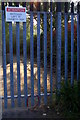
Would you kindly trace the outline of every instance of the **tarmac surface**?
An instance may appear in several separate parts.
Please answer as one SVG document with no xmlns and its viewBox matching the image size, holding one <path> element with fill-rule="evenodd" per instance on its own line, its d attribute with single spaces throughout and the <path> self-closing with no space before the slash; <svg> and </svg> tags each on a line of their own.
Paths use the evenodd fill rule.
<svg viewBox="0 0 80 120">
<path fill-rule="evenodd" d="M 13 109 L 15 108 L 6 110 L 3 111 L 2 120 L 11 119 L 21 119 L 19 118 L 24 119 L 27 118 L 25 119 L 30 119 L 31 117 L 31 119 L 35 118 L 40 119 L 46 119 L 44 118 L 48 119 L 52 118 L 51 119 L 53 118 L 59 120 L 60 118 L 59 112 L 58 114 L 54 109 L 50 109 L 50 107 L 48 106 L 46 107 L 42 107 L 34 108 L 30 108 L 26 109 L 28 108 L 22 108 L 24 109 L 20 108 L 22 109 L 18 108 Z"/>
</svg>

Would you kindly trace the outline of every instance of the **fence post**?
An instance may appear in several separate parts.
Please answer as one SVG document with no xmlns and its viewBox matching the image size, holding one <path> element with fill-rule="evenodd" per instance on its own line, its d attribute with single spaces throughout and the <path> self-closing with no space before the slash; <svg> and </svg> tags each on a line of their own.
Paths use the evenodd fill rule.
<svg viewBox="0 0 80 120">
<path fill-rule="evenodd" d="M 27 106 L 27 93 L 28 95 L 27 88 L 27 46 L 26 33 L 26 22 L 23 22 L 23 48 L 24 62 L 24 88 L 25 102 L 25 106 Z M 23 7 L 26 7 L 26 2 L 24 2 L 23 5 Z"/>
<path fill-rule="evenodd" d="M 80 77 L 80 17 L 79 12 L 80 12 L 79 8 L 80 6 L 78 1 L 77 8 L 77 80 L 79 83 Z"/>
<path fill-rule="evenodd" d="M 38 90 L 39 102 L 39 106 L 40 104 L 40 97 L 41 99 L 40 92 L 40 11 L 39 13 L 40 9 L 40 3 L 38 3 L 37 12 L 38 10 L 37 17 L 37 68 L 38 82 Z"/>
<path fill-rule="evenodd" d="M 57 2 L 57 89 L 59 92 L 61 85 L 61 3 Z"/>
<path fill-rule="evenodd" d="M 52 97 L 53 89 L 53 18 L 52 14 L 53 16 L 52 11 L 52 0 L 50 3 L 50 9 L 51 15 L 50 13 L 51 17 L 50 19 L 51 19 L 50 23 L 51 21 L 50 26 L 50 32 L 51 34 L 50 35 L 51 42 L 50 45 L 51 43 L 50 47 L 51 45 L 50 50 L 51 48 L 50 53 L 50 90 L 51 96 L 50 94 L 51 98 L 51 102 L 52 101 Z"/>
<path fill-rule="evenodd" d="M 13 37 L 12 30 L 12 22 L 9 22 L 9 44 L 10 58 L 10 84 L 11 98 L 11 107 L 14 107 L 14 87 L 13 74 L 13 40 L 12 35 Z M 12 6 L 12 3 L 9 3 L 9 6 Z"/>
<path fill-rule="evenodd" d="M 44 15 L 44 103 L 46 106 L 47 102 L 47 11 L 46 13 L 47 9 L 47 3 L 48 2 L 44 3 L 44 12 L 45 10 Z"/>
<path fill-rule="evenodd" d="M 19 22 L 16 22 L 16 45 L 17 59 L 17 84 L 18 98 L 18 105 L 20 108 L 21 104 L 21 95 L 20 82 L 20 31 Z M 16 6 L 19 7 L 19 3 L 17 1 Z"/>
<path fill-rule="evenodd" d="M 3 62 L 3 73 L 4 87 L 4 107 L 7 108 L 7 85 L 6 72 L 6 45 L 5 32 L 5 21 L 4 10 L 5 12 L 4 2 L 2 2 L 2 48 Z"/>
<path fill-rule="evenodd" d="M 33 9 L 33 3 L 30 3 L 30 12 L 31 10 L 30 17 L 30 56 L 31 70 L 31 105 L 34 106 L 34 45 L 33 32 L 33 11 L 32 13 Z"/>
<path fill-rule="evenodd" d="M 71 86 L 73 86 L 74 82 L 74 3 L 72 1 L 71 6 Z"/>
<path fill-rule="evenodd" d="M 65 85 L 68 79 L 68 3 L 66 1 L 65 6 Z"/>
</svg>

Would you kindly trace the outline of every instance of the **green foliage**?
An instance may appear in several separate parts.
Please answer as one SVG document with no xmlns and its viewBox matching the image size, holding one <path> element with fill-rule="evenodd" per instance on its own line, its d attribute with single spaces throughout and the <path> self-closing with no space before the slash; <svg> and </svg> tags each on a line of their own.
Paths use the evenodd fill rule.
<svg viewBox="0 0 80 120">
<path fill-rule="evenodd" d="M 80 83 L 77 84 L 77 82 L 75 82 L 73 87 L 71 87 L 70 82 L 67 82 L 65 86 L 65 83 L 62 83 L 61 85 L 61 89 L 58 96 L 58 93 L 56 97 L 57 99 L 56 98 L 57 102 L 57 106 L 58 110 L 64 114 L 65 115 L 69 114 L 70 112 L 70 114 L 73 113 L 79 113 L 80 111 Z"/>
<path fill-rule="evenodd" d="M 9 53 L 9 23 L 5 23 L 5 27 L 6 39 L 6 53 Z M 16 54 L 16 24 L 12 24 L 13 38 L 13 54 Z M 30 23 L 28 19 L 27 22 L 26 29 L 28 30 L 26 32 L 27 36 L 26 34 L 27 40 L 26 38 L 27 46 L 27 52 L 29 50 L 28 47 L 30 47 Z M 20 54 L 23 54 L 23 25 L 24 24 L 20 23 Z"/>
</svg>

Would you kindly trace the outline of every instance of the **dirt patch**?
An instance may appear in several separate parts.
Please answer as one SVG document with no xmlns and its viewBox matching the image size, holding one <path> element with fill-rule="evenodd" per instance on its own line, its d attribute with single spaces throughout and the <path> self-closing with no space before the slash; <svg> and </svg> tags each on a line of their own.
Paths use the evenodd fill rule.
<svg viewBox="0 0 80 120">
<path fill-rule="evenodd" d="M 13 73 L 14 87 L 14 95 L 18 95 L 17 88 L 17 63 L 15 57 L 13 60 Z M 24 80 L 24 67 L 23 60 L 21 57 L 20 64 L 20 81 L 21 91 L 21 95 L 25 94 L 24 93 L 24 83 L 25 85 Z M 27 63 L 27 80 L 28 94 L 31 94 L 31 71 L 30 60 L 28 60 Z M 10 64 L 7 64 L 6 67 L 7 82 L 7 95 L 9 96 L 11 95 L 10 86 Z M 37 94 L 37 89 L 38 89 L 37 85 L 38 81 L 37 76 L 37 63 L 34 63 L 34 94 Z M 40 85 L 41 93 L 45 92 L 44 91 L 44 69 L 42 66 L 40 69 Z M 47 77 L 47 92 L 50 92 L 50 68 L 47 68 L 47 74 L 48 72 Z M 0 89 L 3 97 L 4 95 L 4 88 L 3 73 L 3 68 L 1 68 L 1 74 L 2 78 L 1 76 L 2 79 L 0 80 L 0 84 L 2 84 L 2 87 Z M 53 80 L 53 91 L 55 87 L 55 75 L 53 72 L 53 77 L 54 75 Z M 11 101 L 9 100 L 8 99 L 8 103 L 11 104 Z M 17 104 L 17 100 L 15 100 L 16 105 Z M 21 101 L 26 101 L 24 100 L 23 100 Z M 3 102 L 4 104 L 4 101 Z"/>
</svg>

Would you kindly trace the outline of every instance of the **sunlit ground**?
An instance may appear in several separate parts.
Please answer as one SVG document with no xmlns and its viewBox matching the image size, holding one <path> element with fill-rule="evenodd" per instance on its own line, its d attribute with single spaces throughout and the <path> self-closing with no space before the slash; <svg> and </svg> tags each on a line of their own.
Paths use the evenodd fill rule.
<svg viewBox="0 0 80 120">
<path fill-rule="evenodd" d="M 24 93 L 24 65 L 22 61 L 20 61 L 20 78 L 21 92 L 22 96 Z M 14 87 L 14 95 L 18 95 L 17 88 L 17 64 L 15 61 L 13 64 L 13 73 Z M 31 94 L 31 72 L 30 61 L 28 61 L 27 64 L 27 80 L 28 94 Z M 10 64 L 7 64 L 6 67 L 7 81 L 7 95 L 10 96 L 11 95 L 10 92 Z M 37 82 L 38 84 L 37 75 L 37 65 L 35 62 L 34 67 L 34 94 L 37 94 Z M 40 68 L 40 88 L 42 93 L 44 93 L 44 78 L 43 80 L 44 76 L 44 68 Z M 51 70 L 46 70 L 48 71 L 47 78 L 47 92 L 50 92 L 50 76 L 49 71 Z M 0 84 L 2 84 L 2 87 L 0 89 L 3 97 L 4 95 L 4 86 L 3 77 L 2 78 L 0 81 Z M 1 67 L 1 76 L 3 76 L 3 75 L 3 70 Z M 52 86 L 55 86 L 55 75 L 53 79 L 54 83 L 53 81 L 54 85 Z"/>
</svg>

